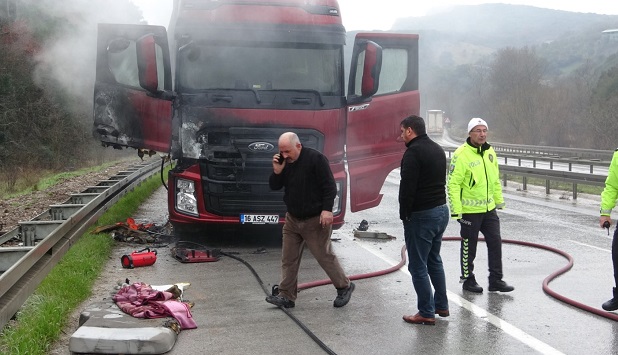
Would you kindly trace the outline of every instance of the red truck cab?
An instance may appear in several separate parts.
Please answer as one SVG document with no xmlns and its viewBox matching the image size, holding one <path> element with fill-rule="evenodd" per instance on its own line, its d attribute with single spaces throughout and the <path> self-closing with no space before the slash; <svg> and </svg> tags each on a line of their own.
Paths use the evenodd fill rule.
<svg viewBox="0 0 618 355">
<path fill-rule="evenodd" d="M 169 219 L 176 228 L 207 224 L 282 224 L 286 209 L 282 199 L 283 191 L 270 191 L 268 181 L 279 136 L 288 130 L 297 133 L 303 145 L 321 151 L 328 159 L 338 187 L 334 210 L 334 229 L 343 226 L 349 187 L 350 210 L 354 212 L 377 206 L 381 200 L 380 190 L 388 174 L 398 166 L 405 146 L 399 139 L 399 123 L 406 116 L 419 113 L 418 70 L 418 36 L 414 34 L 380 33 L 359 33 L 353 42 L 346 95 L 346 69 L 344 64 L 346 35 L 336 0 L 175 0 L 169 32 L 162 26 L 99 24 L 97 74 L 94 95 L 94 134 L 107 146 L 147 149 L 170 154 L 175 166 L 169 173 L 168 188 Z"/>
</svg>

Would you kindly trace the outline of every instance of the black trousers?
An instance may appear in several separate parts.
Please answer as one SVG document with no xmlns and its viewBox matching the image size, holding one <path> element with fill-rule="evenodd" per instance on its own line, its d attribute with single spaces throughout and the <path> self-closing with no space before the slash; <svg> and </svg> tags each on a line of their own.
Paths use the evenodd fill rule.
<svg viewBox="0 0 618 355">
<path fill-rule="evenodd" d="M 483 234 L 488 251 L 488 259 L 489 281 L 490 284 L 496 281 L 501 280 L 503 276 L 502 267 L 502 253 L 501 251 L 502 243 L 500 231 L 500 221 L 495 209 L 485 213 L 471 214 L 463 214 L 459 221 L 460 225 L 460 235 L 462 239 L 460 251 L 461 273 L 461 278 L 464 279 L 474 275 L 474 262 L 477 251 L 479 232 Z M 614 257 L 614 265 L 616 266 L 617 257 Z M 616 237 L 614 237 L 614 243 L 616 243 Z"/>
</svg>

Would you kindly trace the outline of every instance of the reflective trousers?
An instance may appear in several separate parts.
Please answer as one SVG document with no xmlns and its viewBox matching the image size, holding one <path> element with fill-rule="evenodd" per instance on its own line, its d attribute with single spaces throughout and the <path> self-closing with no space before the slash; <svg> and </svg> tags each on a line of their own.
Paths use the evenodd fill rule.
<svg viewBox="0 0 618 355">
<path fill-rule="evenodd" d="M 467 214 L 463 214 L 459 221 L 460 225 L 460 235 L 462 239 L 460 251 L 461 273 L 461 278 L 464 279 L 474 275 L 474 261 L 476 256 L 479 232 L 483 234 L 488 251 L 488 258 L 489 280 L 490 284 L 503 278 L 502 261 L 502 255 L 501 251 L 502 243 L 500 231 L 500 221 L 495 208 L 487 213 Z"/>
</svg>

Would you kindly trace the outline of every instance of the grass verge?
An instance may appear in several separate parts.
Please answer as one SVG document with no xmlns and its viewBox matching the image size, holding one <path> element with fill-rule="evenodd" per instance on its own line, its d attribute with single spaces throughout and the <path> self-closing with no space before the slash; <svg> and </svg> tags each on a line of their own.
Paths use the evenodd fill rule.
<svg viewBox="0 0 618 355">
<path fill-rule="evenodd" d="M 604 188 L 600 186 L 589 185 L 581 183 L 577 185 L 577 193 L 583 193 L 593 195 L 600 195 Z M 573 184 L 565 182 L 557 181 L 550 181 L 550 189 L 565 192 L 573 192 Z M 527 178 L 527 184 L 534 186 L 545 187 L 546 183 L 546 179 L 534 178 Z M 523 177 L 514 175 L 508 175 L 507 180 L 507 185 L 510 181 L 512 183 L 519 183 L 523 184 Z"/>
<path fill-rule="evenodd" d="M 0 334 L 0 354 L 29 355 L 43 355 L 48 353 L 51 346 L 58 339 L 72 312 L 90 296 L 93 285 L 112 252 L 115 242 L 108 234 L 90 234 L 96 226 L 113 224 L 119 221 L 123 221 L 132 216 L 143 202 L 156 190 L 161 187 L 160 175 L 155 174 L 126 195 L 100 217 L 98 221 L 74 244 L 26 302 L 16 316 L 16 320 L 9 323 Z"/>
<path fill-rule="evenodd" d="M 12 190 L 6 187 L 7 183 L 4 181 L 0 183 L 0 198 L 5 199 L 24 195 L 35 191 L 42 190 L 59 183 L 77 176 L 81 176 L 93 172 L 98 172 L 103 170 L 118 163 L 118 161 L 112 161 L 98 166 L 90 167 L 68 172 L 58 173 L 54 173 L 38 171 L 33 171 L 32 173 L 24 174 L 28 178 L 19 178 Z"/>
</svg>

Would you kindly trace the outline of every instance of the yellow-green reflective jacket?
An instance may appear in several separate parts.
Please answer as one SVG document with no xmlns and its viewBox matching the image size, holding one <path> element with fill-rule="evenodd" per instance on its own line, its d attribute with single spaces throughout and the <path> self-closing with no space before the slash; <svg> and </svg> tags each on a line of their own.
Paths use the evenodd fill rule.
<svg viewBox="0 0 618 355">
<path fill-rule="evenodd" d="M 605 216 L 610 216 L 612 210 L 616 203 L 618 196 L 618 149 L 613 155 L 611 163 L 609 168 L 608 175 L 605 182 L 605 187 L 601 195 L 601 202 L 600 215 Z"/>
<path fill-rule="evenodd" d="M 505 206 L 501 185 L 497 157 L 493 148 L 487 143 L 479 148 L 473 146 L 466 142 L 455 151 L 450 161 L 447 186 L 451 217 L 458 219 L 463 214 L 484 213 L 496 208 L 500 209 Z"/>
</svg>

